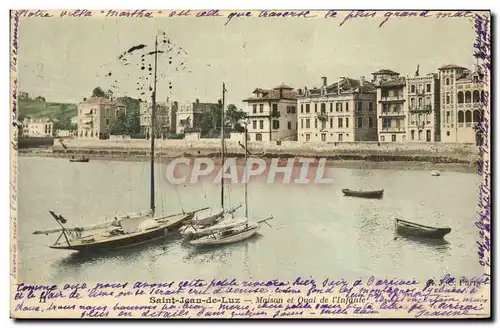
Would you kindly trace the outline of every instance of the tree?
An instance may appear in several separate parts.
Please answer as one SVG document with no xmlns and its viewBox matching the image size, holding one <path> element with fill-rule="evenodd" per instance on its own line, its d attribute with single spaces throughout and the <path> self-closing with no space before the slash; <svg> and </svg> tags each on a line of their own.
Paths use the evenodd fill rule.
<svg viewBox="0 0 500 328">
<path fill-rule="evenodd" d="M 247 117 L 246 113 L 241 110 L 242 109 L 238 110 L 237 107 L 233 104 L 229 104 L 226 111 L 226 116 L 228 121 L 231 125 L 234 130 L 238 132 L 243 132 L 244 130 L 239 123 L 239 122 Z"/>
<path fill-rule="evenodd" d="M 101 87 L 97 87 L 93 89 L 92 96 L 93 98 L 98 97 L 105 97 L 106 95 L 102 88 Z"/>
</svg>

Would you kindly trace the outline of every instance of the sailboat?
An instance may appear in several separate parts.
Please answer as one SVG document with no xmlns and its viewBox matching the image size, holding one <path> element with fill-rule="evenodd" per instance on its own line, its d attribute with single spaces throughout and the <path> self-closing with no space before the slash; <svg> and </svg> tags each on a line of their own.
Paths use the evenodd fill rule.
<svg viewBox="0 0 500 328">
<path fill-rule="evenodd" d="M 154 143 L 155 139 L 154 129 L 155 125 L 157 64 L 158 42 L 156 37 L 155 44 L 155 56 L 154 87 L 152 93 L 151 129 L 150 196 L 150 210 L 139 213 L 132 213 L 119 217 L 115 217 L 113 221 L 85 227 L 76 227 L 70 228 L 64 227 L 68 220 L 62 216 L 52 211 L 48 211 L 61 228 L 42 231 L 36 231 L 32 234 L 38 234 L 61 233 L 54 244 L 48 247 L 54 249 L 73 250 L 87 252 L 95 252 L 134 246 L 155 240 L 164 237 L 170 230 L 174 230 L 179 228 L 187 221 L 193 218 L 194 214 L 199 211 L 205 210 L 205 208 L 186 213 L 173 214 L 159 217 L 155 216 L 154 159 L 155 147 Z M 84 236 L 82 233 L 92 231 L 92 233 Z"/>
<path fill-rule="evenodd" d="M 191 245 L 199 246 L 220 245 L 228 244 L 238 242 L 249 238 L 256 234 L 260 228 L 260 224 L 274 218 L 272 216 L 266 219 L 255 222 L 249 222 L 248 217 L 248 192 L 247 165 L 248 149 L 247 145 L 248 137 L 248 130 L 245 125 L 245 176 L 245 217 L 233 217 L 232 220 L 223 221 L 211 227 L 197 231 L 198 238 L 194 238 L 190 242 Z M 224 112 L 224 96 L 226 91 L 225 84 L 223 84 L 223 100 L 221 118 L 222 123 L 221 126 L 221 147 L 222 167 L 224 167 L 225 144 L 224 141 L 224 127 L 225 123 Z M 222 187 L 221 192 L 221 206 L 224 210 L 224 190 Z"/>
</svg>

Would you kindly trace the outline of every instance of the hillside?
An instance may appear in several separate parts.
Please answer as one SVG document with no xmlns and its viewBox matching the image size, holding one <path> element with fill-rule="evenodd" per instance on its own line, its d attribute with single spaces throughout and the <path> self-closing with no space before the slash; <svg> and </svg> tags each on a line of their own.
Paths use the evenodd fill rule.
<svg viewBox="0 0 500 328">
<path fill-rule="evenodd" d="M 29 116 L 35 118 L 46 117 L 50 119 L 56 119 L 61 120 L 70 119 L 77 115 L 77 108 L 76 104 L 63 103 L 47 102 L 40 101 L 34 100 L 18 100 L 18 114 L 21 116 Z"/>
</svg>

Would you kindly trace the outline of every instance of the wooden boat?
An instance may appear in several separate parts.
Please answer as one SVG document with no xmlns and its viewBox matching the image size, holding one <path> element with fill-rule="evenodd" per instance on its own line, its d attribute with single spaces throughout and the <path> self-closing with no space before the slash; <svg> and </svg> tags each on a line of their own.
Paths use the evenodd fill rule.
<svg viewBox="0 0 500 328">
<path fill-rule="evenodd" d="M 89 162 L 89 158 L 82 157 L 80 158 L 74 158 L 74 157 L 70 159 L 70 162 L 79 162 L 84 163 Z"/>
<path fill-rule="evenodd" d="M 203 237 L 195 239 L 189 242 L 191 245 L 200 246 L 207 246 L 222 245 L 234 243 L 247 239 L 251 237 L 257 233 L 260 227 L 259 223 L 252 224 L 248 224 L 248 222 L 245 224 L 241 224 L 238 226 L 230 229 L 226 229 L 221 231 L 215 232 Z"/>
<path fill-rule="evenodd" d="M 208 235 L 215 232 L 220 231 L 231 229 L 245 224 L 249 221 L 245 218 L 232 218 L 234 219 L 223 220 L 213 225 L 202 228 L 198 228 L 195 226 L 190 225 L 185 227 L 181 229 L 181 234 L 187 238 L 191 239 L 192 238 L 196 238 Z"/>
<path fill-rule="evenodd" d="M 440 172 L 438 171 L 432 171 L 431 174 L 433 176 L 440 176 Z"/>
<path fill-rule="evenodd" d="M 192 232 L 188 236 L 195 239 L 189 241 L 191 245 L 197 246 L 220 245 L 238 242 L 249 238 L 257 232 L 262 222 L 272 219 L 272 217 L 261 221 L 250 224 L 248 220 L 248 182 L 245 178 L 244 192 L 245 196 L 245 216 L 241 218 L 237 218 L 221 224 L 218 224 L 201 231 Z M 225 150 L 224 137 L 224 124 L 225 126 L 224 110 L 221 110 L 221 163 L 224 163 Z M 247 159 L 250 154 L 248 150 L 248 130 L 245 126 L 245 144 L 241 145 L 245 151 L 245 169 L 246 169 Z M 224 201 L 224 179 L 221 179 L 221 208 L 225 210 Z M 222 103 L 222 108 L 224 109 L 225 95 L 225 84 L 223 84 Z"/>
<path fill-rule="evenodd" d="M 396 219 L 395 222 L 396 232 L 401 235 L 411 236 L 415 237 L 434 238 L 442 238 L 446 235 L 451 232 L 451 228 L 447 227 L 441 228 L 427 226 L 399 219 Z"/>
<path fill-rule="evenodd" d="M 343 192 L 345 196 L 357 197 L 364 198 L 382 198 L 384 190 L 366 191 L 361 190 L 357 191 L 348 189 L 342 189 L 342 193 Z"/>
<path fill-rule="evenodd" d="M 48 211 L 59 225 L 61 229 L 57 229 L 42 231 L 35 231 L 34 234 L 60 233 L 59 237 L 54 244 L 48 247 L 54 249 L 58 249 L 82 251 L 102 251 L 132 246 L 152 241 L 163 237 L 171 230 L 176 230 L 187 221 L 192 219 L 197 210 L 187 213 L 174 214 L 165 216 L 155 216 L 154 162 L 155 146 L 155 137 L 151 138 L 150 183 L 150 208 L 147 212 L 136 214 L 130 214 L 120 217 L 116 217 L 114 221 L 102 223 L 89 227 L 81 228 L 83 227 L 68 228 L 63 225 L 67 223 L 66 218 L 51 211 Z M 157 73 L 156 58 L 158 53 L 157 46 L 157 42 L 155 39 L 155 51 L 154 86 L 152 94 L 151 127 L 151 135 L 155 136 L 156 80 Z M 91 235 L 83 236 L 84 231 L 94 231 Z M 73 158 L 74 162 L 82 160 Z M 205 208 L 197 211 L 205 210 Z"/>
</svg>

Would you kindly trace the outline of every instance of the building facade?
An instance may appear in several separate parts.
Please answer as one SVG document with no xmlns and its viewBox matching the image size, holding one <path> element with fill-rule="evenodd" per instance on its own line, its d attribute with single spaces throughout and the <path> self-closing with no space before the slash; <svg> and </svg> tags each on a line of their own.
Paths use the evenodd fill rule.
<svg viewBox="0 0 500 328">
<path fill-rule="evenodd" d="M 407 132 L 406 139 L 409 142 L 440 142 L 441 119 L 440 102 L 440 86 L 439 79 L 437 74 L 429 74 L 424 76 L 417 76 L 406 79 L 407 103 L 408 107 L 407 124 L 406 128 Z"/>
<path fill-rule="evenodd" d="M 155 129 L 157 136 L 165 136 L 170 133 L 176 133 L 176 124 L 177 102 L 172 102 L 168 99 L 164 102 L 157 103 L 157 108 L 155 112 L 156 122 Z M 151 109 L 152 105 L 151 103 L 141 102 L 140 107 L 140 118 L 141 134 L 148 138 L 151 133 Z"/>
<path fill-rule="evenodd" d="M 53 128 L 54 124 L 47 118 L 41 118 L 37 119 L 29 118 L 25 118 L 22 123 L 21 136 L 26 137 L 50 137 L 54 135 L 54 131 Z"/>
<path fill-rule="evenodd" d="M 297 95 L 293 88 L 284 84 L 271 89 L 256 88 L 253 92 L 253 96 L 243 100 L 246 105 L 244 109 L 248 119 L 248 135 L 250 141 L 273 141 L 296 140 L 297 132 Z"/>
<path fill-rule="evenodd" d="M 441 142 L 468 143 L 476 143 L 479 137 L 477 127 L 480 122 L 480 117 L 485 114 L 481 110 L 481 104 L 485 96 L 485 90 L 481 83 L 484 76 L 479 70 L 471 71 L 464 67 L 453 65 L 446 65 L 439 68 L 440 83 L 441 113 Z"/>
<path fill-rule="evenodd" d="M 221 105 L 218 103 L 204 103 L 199 101 L 197 98 L 196 101 L 192 103 L 185 103 L 177 105 L 175 129 L 176 133 L 180 134 L 193 129 L 199 129 L 201 125 L 201 121 L 204 114 L 211 111 Z"/>
<path fill-rule="evenodd" d="M 303 142 L 343 142 L 366 141 L 377 141 L 376 111 L 376 88 L 374 84 L 367 81 L 362 77 L 358 80 L 342 77 L 335 83 L 328 86 L 327 77 L 322 77 L 322 87 L 310 89 L 306 87 L 298 92 L 298 141 Z"/>
<path fill-rule="evenodd" d="M 109 136 L 109 132 L 111 127 L 121 113 L 126 113 L 126 107 L 123 103 L 105 98 L 106 97 L 94 97 L 85 100 L 78 104 L 78 122 L 77 137 L 81 139 L 107 139 Z"/>
</svg>

